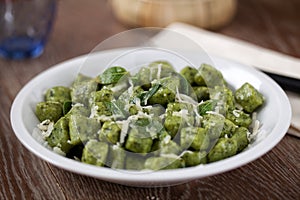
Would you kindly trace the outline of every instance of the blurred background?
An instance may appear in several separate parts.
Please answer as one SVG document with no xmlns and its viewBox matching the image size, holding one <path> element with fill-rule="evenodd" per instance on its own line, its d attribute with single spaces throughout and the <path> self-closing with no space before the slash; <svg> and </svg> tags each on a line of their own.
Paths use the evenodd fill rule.
<svg viewBox="0 0 300 200">
<path fill-rule="evenodd" d="M 52 35 L 50 38 L 50 44 L 46 49 L 45 53 L 42 57 L 51 55 L 58 61 L 64 60 L 82 54 L 87 53 L 103 40 L 115 34 L 137 26 L 147 25 L 147 22 L 139 21 L 136 13 L 143 12 L 156 13 L 155 17 L 163 15 L 164 20 L 169 15 L 163 11 L 163 8 L 169 9 L 167 4 L 161 5 L 159 11 L 155 11 L 148 3 L 152 1 L 140 0 L 140 2 L 145 2 L 145 8 L 150 10 L 139 10 L 132 14 L 131 18 L 127 20 L 120 17 L 119 14 L 124 12 L 130 15 L 126 7 L 131 7 L 131 10 L 138 9 L 142 9 L 137 0 L 127 1 L 132 3 L 120 8 L 115 4 L 119 2 L 115 0 L 80 0 L 76 1 L 68 0 L 58 0 L 58 12 Z M 214 0 L 219 7 L 226 7 L 225 2 L 232 4 L 232 10 L 229 9 L 217 15 L 212 15 L 210 10 L 204 10 L 205 14 L 204 17 L 208 22 L 212 18 L 222 18 L 223 14 L 227 16 L 229 12 L 228 19 L 214 27 L 213 31 L 237 38 L 294 56 L 299 56 L 300 37 L 300 15 L 298 11 L 300 8 L 300 1 L 296 0 L 288 0 L 284 1 L 278 0 L 242 0 L 232 1 Z M 182 5 L 181 10 L 177 12 L 187 13 L 191 12 L 191 7 L 187 7 L 186 11 Z M 151 15 L 148 20 L 151 25 L 157 24 L 151 20 Z M 167 0 L 168 4 L 172 4 L 172 2 L 179 2 L 176 0 Z M 203 22 L 204 27 L 212 28 L 208 25 Z M 189 21 L 192 23 L 197 21 L 197 19 Z M 214 6 L 208 8 L 214 11 Z M 154 0 L 152 2 L 164 2 Z M 158 21 L 157 25 L 162 25 Z M 119 0 L 124 2 L 128 0 Z M 197 2 L 206 2 L 201 0 Z M 203 3 L 199 3 L 200 7 Z"/>
<path fill-rule="evenodd" d="M 55 63 L 47 63 L 48 66 L 66 59 L 87 53 L 93 49 L 97 44 L 111 36 L 118 33 L 135 27 L 152 26 L 157 26 L 164 27 L 175 21 L 179 21 L 187 23 L 216 32 L 247 41 L 271 49 L 294 56 L 299 57 L 300 15 L 298 11 L 300 8 L 300 1 L 296 0 L 288 0 L 284 1 L 276 0 L 83 0 L 74 1 L 70 0 L 57 0 L 57 11 L 52 32 L 51 32 L 48 44 L 43 55 L 38 59 L 46 59 L 49 55 Z M 5 63 L 0 61 L 1 66 Z"/>
</svg>

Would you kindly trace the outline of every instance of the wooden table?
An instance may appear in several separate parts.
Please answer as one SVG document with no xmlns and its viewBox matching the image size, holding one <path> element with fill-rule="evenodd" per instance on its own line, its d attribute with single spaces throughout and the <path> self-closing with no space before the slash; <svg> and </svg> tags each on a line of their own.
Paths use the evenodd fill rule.
<svg viewBox="0 0 300 200">
<path fill-rule="evenodd" d="M 42 160 L 27 150 L 17 139 L 12 130 L 9 119 L 11 104 L 18 91 L 34 76 L 55 64 L 89 52 L 100 42 L 113 35 L 129 28 L 121 24 L 114 18 L 106 0 L 60 0 L 58 8 L 58 14 L 52 35 L 43 55 L 36 59 L 21 61 L 11 61 L 0 59 L 0 149 L 0 199 L 134 199 L 156 200 L 171 199 L 300 199 L 300 140 L 288 135 L 272 150 L 257 160 L 237 169 L 221 174 L 193 181 L 177 186 L 158 188 L 136 188 L 119 185 L 72 173 L 58 168 Z M 239 0 L 238 13 L 231 24 L 217 31 L 226 35 L 238 38 L 293 56 L 300 57 L 300 0 Z"/>
</svg>

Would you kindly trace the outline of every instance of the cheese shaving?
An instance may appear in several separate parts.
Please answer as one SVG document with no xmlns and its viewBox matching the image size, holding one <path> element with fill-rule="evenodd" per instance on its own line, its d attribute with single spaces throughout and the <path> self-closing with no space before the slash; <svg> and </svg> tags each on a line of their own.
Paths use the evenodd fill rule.
<svg viewBox="0 0 300 200">
<path fill-rule="evenodd" d="M 53 146 L 53 151 L 58 154 L 64 156 L 66 156 L 66 153 L 61 150 L 62 149 L 56 146 L 54 148 Z"/>
<path fill-rule="evenodd" d="M 132 79 L 127 80 L 129 81 L 130 87 L 128 88 L 128 92 L 130 96 L 132 96 L 134 91 L 134 85 L 132 81 Z"/>
<path fill-rule="evenodd" d="M 160 64 L 162 63 L 158 64 L 157 75 L 157 79 L 159 80 L 161 76 L 161 72 L 162 64 Z"/>
<path fill-rule="evenodd" d="M 130 121 L 126 120 L 124 121 L 123 122 L 122 127 L 120 135 L 120 144 L 123 144 L 125 142 L 125 138 L 127 135 L 127 134 L 129 127 L 129 122 Z"/>
<path fill-rule="evenodd" d="M 51 133 L 54 128 L 54 123 L 52 122 L 49 119 L 45 120 L 36 126 L 41 130 L 41 136 L 42 134 L 43 138 L 49 137 Z"/>
<path fill-rule="evenodd" d="M 114 92 L 121 91 L 121 90 L 126 88 L 127 86 L 128 85 L 124 82 L 120 83 L 122 84 L 118 84 L 110 89 L 112 90 L 110 91 Z"/>
</svg>

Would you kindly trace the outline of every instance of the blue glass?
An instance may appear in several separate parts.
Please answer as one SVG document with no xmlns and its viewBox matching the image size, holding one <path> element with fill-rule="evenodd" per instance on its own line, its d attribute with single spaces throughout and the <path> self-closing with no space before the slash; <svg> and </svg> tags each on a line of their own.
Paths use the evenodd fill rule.
<svg viewBox="0 0 300 200">
<path fill-rule="evenodd" d="M 5 58 L 18 60 L 28 58 L 33 58 L 37 57 L 41 55 L 47 42 L 49 35 L 51 31 L 55 15 L 56 7 L 56 0 L 29 0 L 25 1 L 19 0 L 8 0 L 4 1 L 0 1 L 0 56 Z"/>
<path fill-rule="evenodd" d="M 27 36 L 17 36 L 19 37 L 14 37 L 8 38 L 1 42 L 0 45 L 0 54 L 2 57 L 14 59 L 34 58 L 37 57 L 42 54 L 44 47 L 45 42 L 44 42 L 40 39 L 31 38 Z"/>
</svg>

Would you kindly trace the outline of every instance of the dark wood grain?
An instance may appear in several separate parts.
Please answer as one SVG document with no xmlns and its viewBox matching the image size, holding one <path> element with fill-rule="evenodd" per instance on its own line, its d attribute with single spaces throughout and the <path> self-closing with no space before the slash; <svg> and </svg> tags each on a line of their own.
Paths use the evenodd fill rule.
<svg viewBox="0 0 300 200">
<path fill-rule="evenodd" d="M 174 186 L 154 188 L 138 188 L 119 185 L 65 171 L 54 166 L 40 159 L 28 151 L 16 138 L 11 127 L 9 117 L 11 103 L 18 92 L 30 79 L 51 66 L 71 58 L 90 52 L 98 43 L 115 34 L 128 29 L 117 21 L 112 14 L 107 2 L 103 0 L 60 0 L 55 26 L 45 51 L 39 58 L 25 61 L 18 61 L 0 60 L 0 178 L 0 199 L 96 199 L 107 200 L 111 199 L 154 200 L 181 199 L 300 199 L 300 140 L 288 135 L 272 150 L 260 158 L 246 165 L 232 171 Z M 300 57 L 300 1 L 296 0 L 239 0 L 238 12 L 231 24 L 222 28 L 218 32 L 254 43 L 261 46 L 294 56 Z"/>
<path fill-rule="evenodd" d="M 233 22 L 219 31 L 227 35 L 241 39 L 261 46 L 294 56 L 300 57 L 300 53 L 299 49 L 300 43 L 299 39 L 300 31 L 300 14 L 299 16 L 300 1 L 296 0 L 289 0 L 283 1 L 275 0 L 239 0 L 237 13 Z"/>
</svg>

